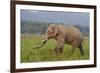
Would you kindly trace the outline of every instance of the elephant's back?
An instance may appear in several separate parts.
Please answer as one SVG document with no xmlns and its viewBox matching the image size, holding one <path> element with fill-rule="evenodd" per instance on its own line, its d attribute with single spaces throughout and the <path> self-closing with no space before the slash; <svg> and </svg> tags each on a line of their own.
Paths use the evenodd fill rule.
<svg viewBox="0 0 100 73">
<path fill-rule="evenodd" d="M 71 25 L 67 26 L 62 25 L 58 25 L 59 31 L 61 33 L 63 33 L 68 36 L 69 35 L 70 36 L 74 36 L 72 37 L 77 36 L 81 36 L 81 33 L 79 29 L 74 26 Z"/>
<path fill-rule="evenodd" d="M 77 28 L 73 26 L 66 26 L 66 32 L 72 35 L 77 35 L 81 34 L 80 30 Z"/>
<path fill-rule="evenodd" d="M 79 29 L 73 26 L 67 26 L 66 29 L 66 42 L 71 43 L 72 43 L 77 40 L 77 41 L 82 42 L 82 39 L 83 41 L 82 35 Z"/>
</svg>

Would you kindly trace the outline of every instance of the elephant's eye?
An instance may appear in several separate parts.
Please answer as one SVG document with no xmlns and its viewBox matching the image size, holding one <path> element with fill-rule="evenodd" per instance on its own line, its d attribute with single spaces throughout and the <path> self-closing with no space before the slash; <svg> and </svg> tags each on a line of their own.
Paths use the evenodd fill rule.
<svg viewBox="0 0 100 73">
<path fill-rule="evenodd" d="M 53 31 L 51 30 L 47 30 L 47 33 L 53 33 Z"/>
</svg>

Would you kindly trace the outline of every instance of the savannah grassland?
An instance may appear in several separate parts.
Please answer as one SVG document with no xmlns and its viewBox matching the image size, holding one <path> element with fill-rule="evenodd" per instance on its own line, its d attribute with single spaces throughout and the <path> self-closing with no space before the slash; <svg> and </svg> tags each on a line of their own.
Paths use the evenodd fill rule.
<svg viewBox="0 0 100 73">
<path fill-rule="evenodd" d="M 38 62 L 53 61 L 62 61 L 77 60 L 85 60 L 89 59 L 89 40 L 88 38 L 84 39 L 84 41 L 82 45 L 83 45 L 84 54 L 83 57 L 80 53 L 79 49 L 77 47 L 74 54 L 71 52 L 72 48 L 72 46 L 70 45 L 65 44 L 63 53 L 59 55 L 56 55 L 54 51 L 54 49 L 57 43 L 56 42 L 54 39 L 51 39 L 48 41 L 47 42 L 42 48 L 38 49 L 32 49 L 33 47 L 38 45 L 42 43 L 42 37 L 39 35 L 24 34 L 22 34 L 21 37 L 21 57 L 20 55 L 21 59 L 21 62 L 25 63 L 32 62 Z"/>
</svg>

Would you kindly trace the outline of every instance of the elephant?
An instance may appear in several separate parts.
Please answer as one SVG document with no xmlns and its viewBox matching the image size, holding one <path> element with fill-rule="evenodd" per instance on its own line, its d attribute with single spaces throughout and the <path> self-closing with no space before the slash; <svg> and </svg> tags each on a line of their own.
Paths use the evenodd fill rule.
<svg viewBox="0 0 100 73">
<path fill-rule="evenodd" d="M 57 52 L 59 54 L 63 52 L 64 44 L 72 45 L 72 50 L 73 54 L 75 50 L 77 48 L 79 48 L 81 55 L 84 55 L 83 46 L 82 47 L 83 40 L 83 38 L 82 34 L 78 28 L 72 25 L 71 25 L 66 26 L 62 24 L 57 25 L 59 24 L 50 24 L 47 29 L 44 35 L 44 39 L 41 45 L 34 48 L 41 48 L 48 40 L 52 38 L 56 40 L 57 41 L 57 45 L 54 49 L 56 54 Z"/>
</svg>

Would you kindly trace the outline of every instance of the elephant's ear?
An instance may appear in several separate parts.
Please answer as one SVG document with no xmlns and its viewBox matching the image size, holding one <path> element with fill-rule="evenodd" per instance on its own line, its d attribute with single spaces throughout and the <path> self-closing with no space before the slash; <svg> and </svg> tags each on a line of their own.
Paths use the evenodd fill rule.
<svg viewBox="0 0 100 73">
<path fill-rule="evenodd" d="M 58 33 L 58 29 L 57 25 L 55 25 L 54 31 L 54 35 L 55 37 Z"/>
</svg>

